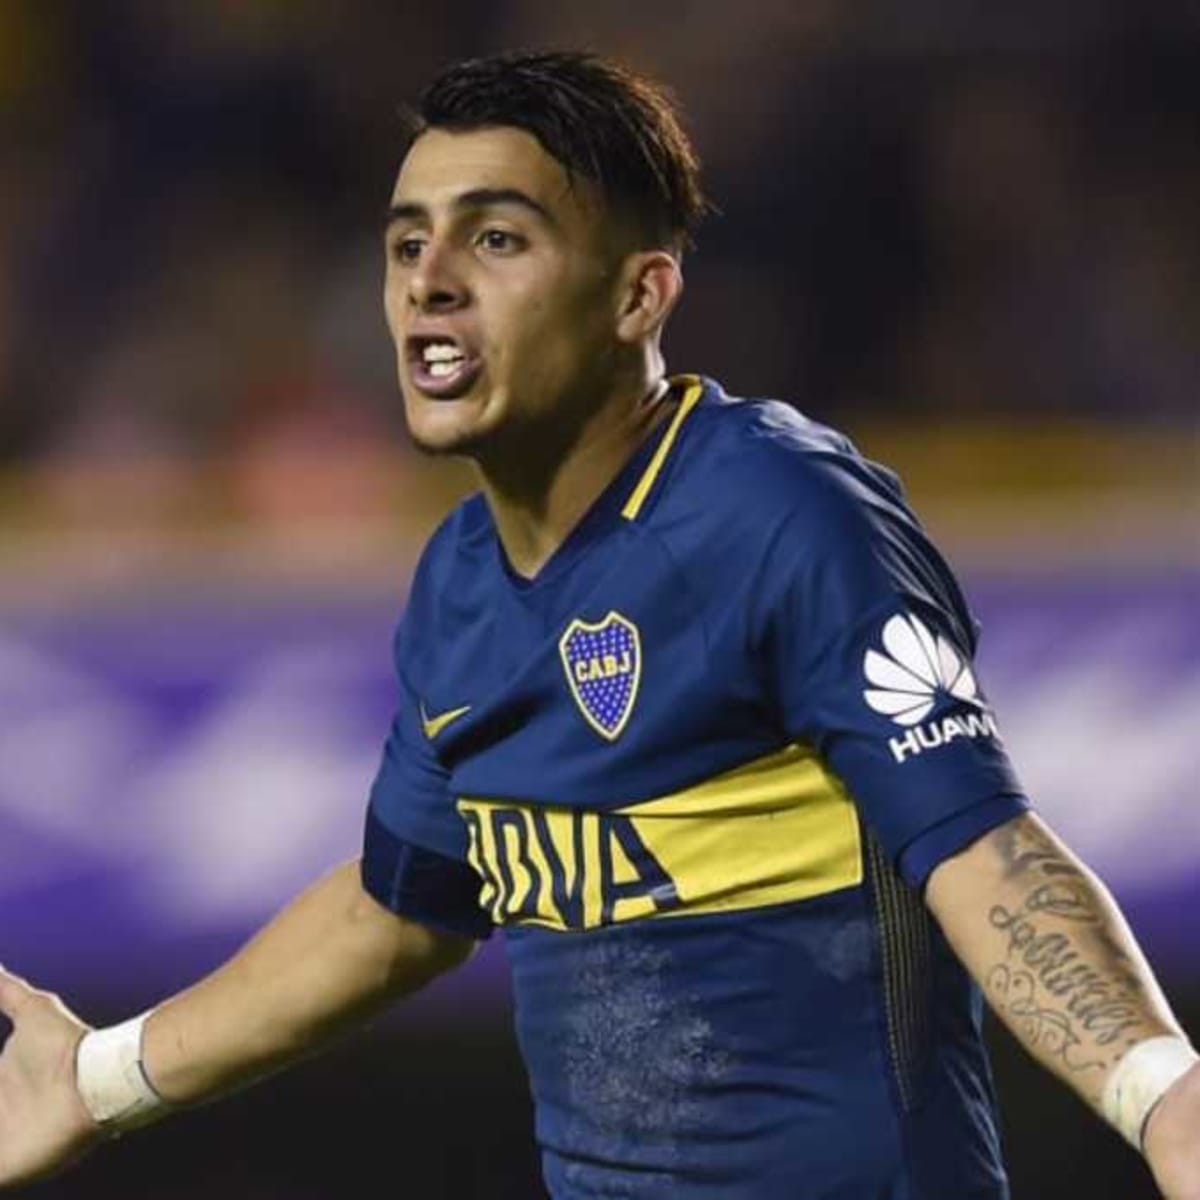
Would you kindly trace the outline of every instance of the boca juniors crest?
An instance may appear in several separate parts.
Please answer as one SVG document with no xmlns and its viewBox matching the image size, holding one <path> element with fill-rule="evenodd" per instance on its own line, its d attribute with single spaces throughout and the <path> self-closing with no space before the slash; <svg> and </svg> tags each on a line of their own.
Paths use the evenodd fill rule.
<svg viewBox="0 0 1200 1200">
<path fill-rule="evenodd" d="M 623 730 L 631 714 L 639 686 L 641 669 L 641 652 L 639 631 L 631 621 L 615 611 L 610 611 L 602 621 L 593 624 L 577 618 L 570 623 L 559 642 L 560 655 L 572 694 L 583 715 L 594 730 L 608 740 L 615 740 Z"/>
</svg>

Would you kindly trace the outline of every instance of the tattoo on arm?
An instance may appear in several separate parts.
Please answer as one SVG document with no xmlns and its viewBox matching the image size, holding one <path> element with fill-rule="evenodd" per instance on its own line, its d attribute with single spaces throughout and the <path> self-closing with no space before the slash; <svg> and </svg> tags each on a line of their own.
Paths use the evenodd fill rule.
<svg viewBox="0 0 1200 1200">
<path fill-rule="evenodd" d="M 998 1012 L 1009 1017 L 1031 1047 L 1061 1062 L 1071 1074 L 1109 1067 L 1135 1041 L 1127 1035 L 1144 1022 L 1144 989 L 1127 954 L 1112 938 L 1095 892 L 1084 872 L 1070 862 L 1043 832 L 1021 821 L 998 831 L 997 843 L 1004 862 L 1005 880 L 1018 883 L 1024 894 L 1016 904 L 995 904 L 988 913 L 991 926 L 1006 935 L 1005 957 L 985 971 L 984 986 Z"/>
</svg>

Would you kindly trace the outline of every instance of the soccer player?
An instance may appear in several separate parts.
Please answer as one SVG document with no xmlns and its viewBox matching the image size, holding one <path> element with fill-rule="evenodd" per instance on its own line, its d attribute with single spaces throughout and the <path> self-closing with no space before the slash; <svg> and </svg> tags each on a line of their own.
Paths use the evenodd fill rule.
<svg viewBox="0 0 1200 1200">
<path fill-rule="evenodd" d="M 1143 1152 L 1170 1200 L 1200 1197 L 1200 1065 L 1105 889 L 1028 807 L 971 664 L 976 631 L 961 592 L 887 471 L 859 456 L 845 438 L 776 402 L 735 400 L 710 379 L 665 375 L 659 335 L 681 292 L 680 259 L 703 207 L 695 158 L 661 89 L 616 64 L 581 54 L 496 57 L 453 67 L 427 91 L 388 211 L 385 300 L 408 424 L 420 447 L 474 460 L 481 490 L 450 514 L 424 551 L 395 644 L 400 700 L 368 809 L 363 855 L 309 889 L 217 972 L 138 1019 L 97 1031 L 13 975 L 0 975 L 0 1005 L 15 1027 L 0 1059 L 0 1182 L 15 1183 L 52 1171 L 106 1137 L 271 1072 L 465 960 L 474 941 L 502 926 L 512 962 L 519 1038 L 532 1084 L 546 1183 L 555 1200 L 621 1196 L 691 1200 L 961 1200 L 1007 1195 L 979 1026 L 984 995 L 1026 1048 Z"/>
</svg>

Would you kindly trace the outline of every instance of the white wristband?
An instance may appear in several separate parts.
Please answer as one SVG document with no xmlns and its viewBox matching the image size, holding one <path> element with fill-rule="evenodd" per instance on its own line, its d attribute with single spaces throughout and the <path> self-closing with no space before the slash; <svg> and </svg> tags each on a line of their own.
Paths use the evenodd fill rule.
<svg viewBox="0 0 1200 1200">
<path fill-rule="evenodd" d="M 167 1105 L 151 1084 L 146 1074 L 141 1057 L 143 1026 L 150 1013 L 148 1012 L 118 1025 L 88 1032 L 79 1044 L 76 1061 L 76 1083 L 83 1103 L 94 1120 L 107 1132 L 115 1136 L 129 1129 L 149 1123 L 165 1113 Z"/>
<path fill-rule="evenodd" d="M 1141 1151 L 1144 1128 L 1151 1111 L 1172 1084 L 1190 1069 L 1200 1058 L 1194 1048 L 1182 1037 L 1162 1036 L 1145 1040 L 1130 1049 L 1108 1076 L 1102 1096 L 1101 1105 L 1104 1116 L 1135 1148 Z"/>
</svg>

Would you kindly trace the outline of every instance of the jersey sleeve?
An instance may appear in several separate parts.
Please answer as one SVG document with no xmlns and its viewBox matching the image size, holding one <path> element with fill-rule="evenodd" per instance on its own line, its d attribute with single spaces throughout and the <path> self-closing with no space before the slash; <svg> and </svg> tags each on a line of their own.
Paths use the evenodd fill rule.
<svg viewBox="0 0 1200 1200">
<path fill-rule="evenodd" d="M 362 877 L 365 890 L 391 911 L 434 927 L 480 939 L 489 937 L 493 924 L 479 904 L 481 879 L 467 861 L 467 831 L 451 800 L 446 772 L 434 755 L 422 731 L 419 703 L 405 681 L 402 654 L 404 625 L 397 636 L 397 663 L 400 680 L 400 696 L 379 769 L 371 789 L 364 834 Z"/>
<path fill-rule="evenodd" d="M 847 787 L 863 817 L 908 882 L 922 886 L 932 868 L 988 830 L 1029 807 L 1002 744 L 996 719 L 974 672 L 976 629 L 954 576 L 903 502 L 898 483 L 888 472 L 857 459 L 830 456 L 812 465 L 812 485 L 804 501 L 774 532 L 765 579 L 768 672 L 787 732 L 814 746 Z"/>
</svg>

